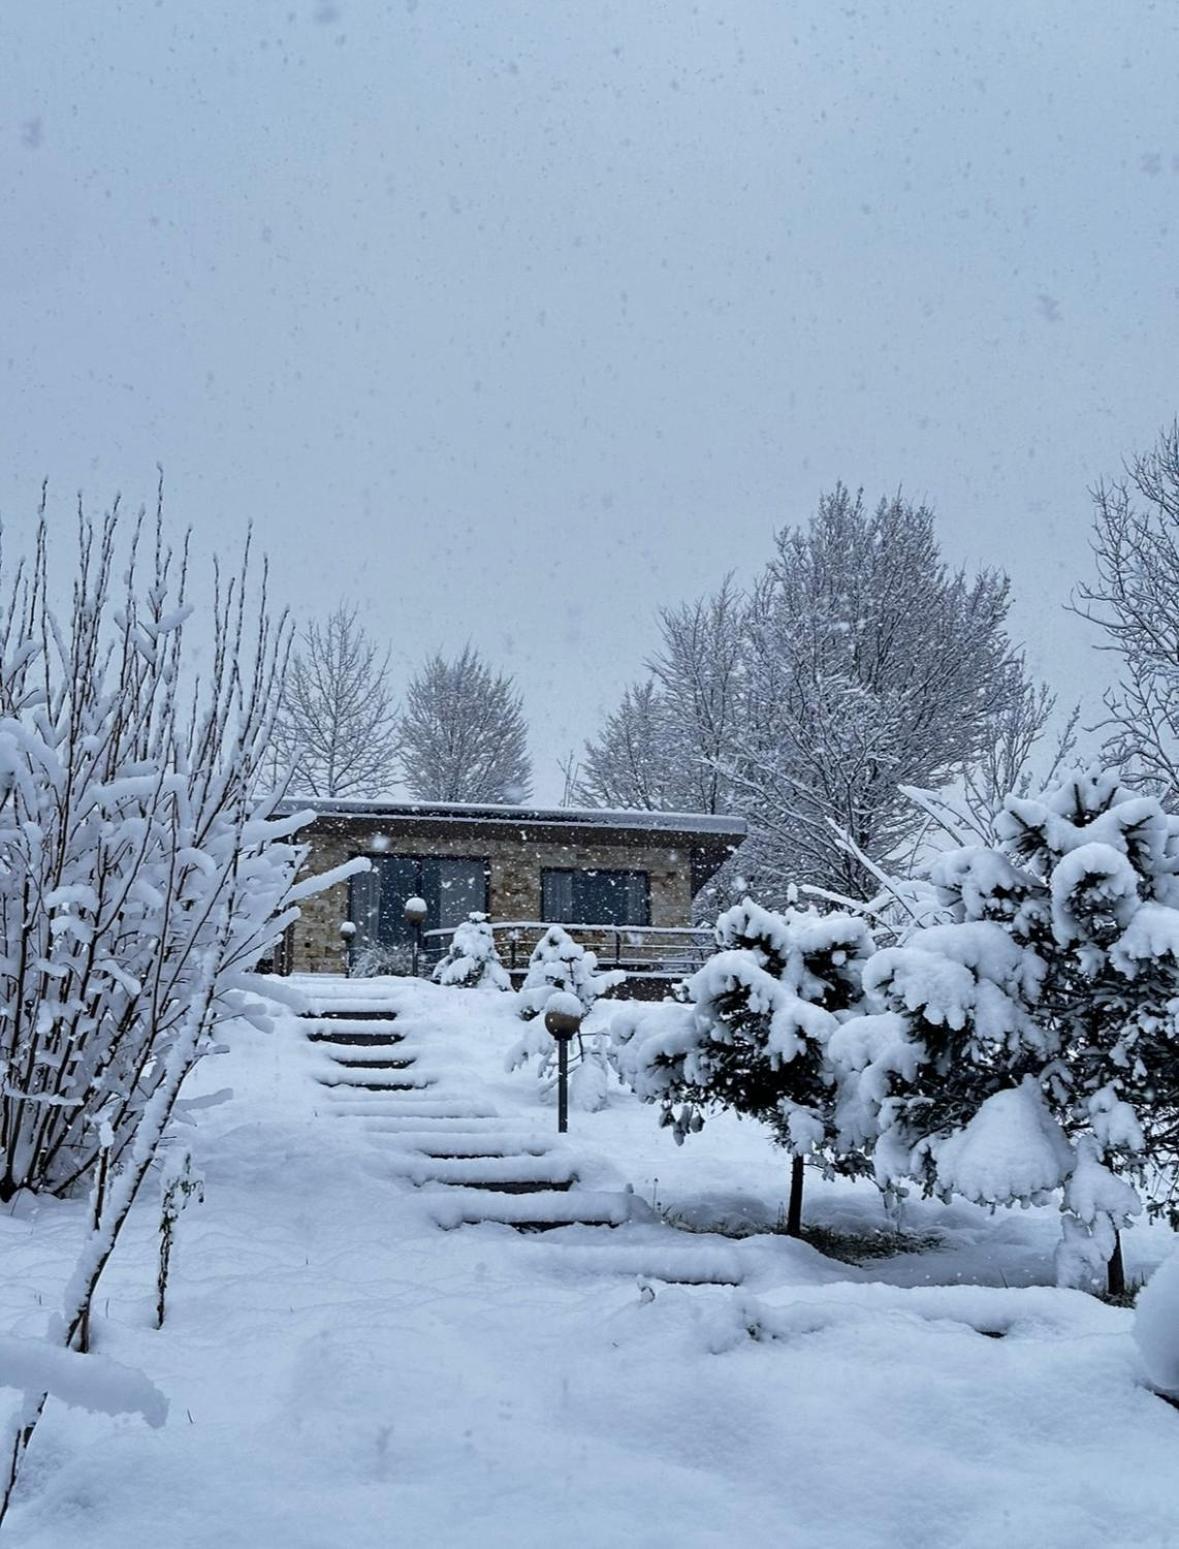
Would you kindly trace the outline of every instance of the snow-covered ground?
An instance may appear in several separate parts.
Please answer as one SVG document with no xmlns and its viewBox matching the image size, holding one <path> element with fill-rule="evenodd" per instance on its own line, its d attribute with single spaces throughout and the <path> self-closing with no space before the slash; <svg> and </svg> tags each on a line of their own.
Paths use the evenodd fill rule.
<svg viewBox="0 0 1179 1549">
<path fill-rule="evenodd" d="M 1128 1313 L 1049 1285 L 1058 1221 L 1052 1210 L 990 1215 L 973 1207 L 907 1203 L 904 1227 L 942 1237 L 938 1248 L 852 1267 L 769 1231 L 737 1238 L 671 1228 L 662 1221 L 772 1223 L 785 1197 L 787 1165 L 755 1125 L 717 1117 L 679 1149 L 649 1109 L 615 1086 L 606 1110 L 572 1113 L 570 1138 L 541 1167 L 567 1160 L 593 1190 L 635 1190 L 634 1220 L 615 1230 L 578 1226 L 532 1236 L 495 1224 L 439 1229 L 440 1189 L 414 1187 L 394 1133 L 356 1115 L 317 1079 L 325 1060 L 293 1016 L 268 1035 L 235 1025 L 229 1051 L 196 1072 L 194 1092 L 232 1088 L 232 1098 L 201 1111 L 191 1139 L 207 1180 L 207 1200 L 180 1219 L 167 1326 L 153 1330 L 155 1219 L 150 1200 L 141 1206 L 99 1291 L 94 1348 L 145 1373 L 171 1401 L 166 1427 L 70 1410 L 53 1400 L 37 1434 L 3 1541 L 29 1549 L 216 1546 L 220 1549 L 493 1549 L 732 1546 L 821 1549 L 1179 1545 L 1179 1413 L 1145 1389 Z M 522 1135 L 549 1135 L 556 1121 L 530 1073 L 502 1068 L 520 1029 L 510 995 L 383 981 L 417 1064 Z M 55 1305 L 80 1230 L 81 1204 L 45 1202 L 0 1214 L 2 1332 L 39 1335 Z M 887 1224 L 872 1187 L 809 1182 L 807 1219 L 842 1231 L 868 1231 Z M 1169 1232 L 1137 1227 L 1126 1238 L 1129 1274 L 1141 1277 L 1170 1250 Z"/>
</svg>

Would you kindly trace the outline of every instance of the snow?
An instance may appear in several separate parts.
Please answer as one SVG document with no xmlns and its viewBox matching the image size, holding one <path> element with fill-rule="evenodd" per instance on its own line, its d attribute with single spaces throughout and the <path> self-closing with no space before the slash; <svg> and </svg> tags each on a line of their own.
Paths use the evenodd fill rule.
<svg viewBox="0 0 1179 1549">
<path fill-rule="evenodd" d="M 1135 1310 L 1134 1335 L 1148 1379 L 1161 1390 L 1179 1395 L 1179 1251 L 1175 1251 L 1157 1270 L 1139 1296 Z"/>
<path fill-rule="evenodd" d="M 968 1124 L 935 1147 L 938 1186 L 979 1204 L 1038 1201 L 1060 1186 L 1073 1167 L 1073 1150 L 1046 1108 L 1035 1080 L 1028 1076 L 1019 1087 L 998 1092 L 983 1102 Z"/>
<path fill-rule="evenodd" d="M 744 817 L 684 812 L 598 808 L 545 808 L 523 805 L 435 802 L 391 802 L 383 800 L 339 799 L 301 799 L 283 806 L 324 816 L 351 816 L 410 820 L 439 816 L 454 822 L 504 822 L 518 827 L 521 822 L 569 827 L 603 827 L 677 833 L 709 834 L 739 839 L 748 831 Z"/>
<path fill-rule="evenodd" d="M 939 1544 L 1081 1549 L 1168 1542 L 1179 1514 L 1178 1417 L 1143 1385 L 1153 1368 L 1130 1313 L 1051 1285 L 1058 1208 L 1010 1212 L 912 1199 L 902 1206 L 904 1228 L 941 1235 L 935 1247 L 855 1267 L 769 1231 L 788 1193 L 788 1161 L 756 1124 L 720 1114 L 678 1149 L 652 1109 L 615 1084 L 602 1112 L 576 1115 L 564 1142 L 536 1087 L 501 1068 L 520 1027 L 513 994 L 482 995 L 420 982 L 322 980 L 288 986 L 320 1007 L 397 1004 L 396 1034 L 437 1074 L 438 1086 L 392 1111 L 375 1096 L 348 1103 L 316 1081 L 324 1056 L 299 1020 L 276 1009 L 272 1035 L 239 1021 L 226 1034 L 230 1052 L 198 1069 L 185 1097 L 232 1086 L 233 1098 L 197 1111 L 184 1137 L 206 1179 L 206 1204 L 180 1218 L 166 1327 L 152 1329 L 157 1214 L 148 1189 L 99 1288 L 93 1332 L 98 1358 L 144 1372 L 170 1403 L 162 1429 L 49 1402 L 5 1536 L 14 1549 L 122 1549 L 139 1542 L 185 1549 L 388 1549 L 389 1543 L 451 1549 L 674 1548 L 880 1549 Z M 491 1137 L 576 1174 L 582 1195 L 624 1223 L 613 1230 L 571 1224 L 537 1236 L 490 1223 L 443 1231 L 436 1222 L 478 1213 L 494 1190 L 451 1191 L 423 1163 L 422 1139 L 436 1133 L 457 1152 Z M 75 1253 L 86 1204 L 22 1198 L 0 1213 L 0 1323 L 7 1339 L 39 1340 Z M 808 1213 L 831 1232 L 891 1227 L 871 1184 L 810 1179 Z M 1168 1256 L 1175 1239 L 1163 1227 L 1135 1224 L 1123 1236 L 1132 1280 Z M 594 1026 L 627 1008 L 600 1003 Z M 671 1024 L 685 1007 L 657 1008 Z"/>
<path fill-rule="evenodd" d="M 0 1386 L 19 1389 L 35 1398 L 45 1392 L 69 1405 L 111 1415 L 138 1413 L 150 1426 L 159 1427 L 166 1422 L 168 1402 L 158 1388 L 139 1372 L 98 1355 L 83 1356 L 78 1353 L 44 1341 L 8 1335 L 0 1337 Z"/>
</svg>

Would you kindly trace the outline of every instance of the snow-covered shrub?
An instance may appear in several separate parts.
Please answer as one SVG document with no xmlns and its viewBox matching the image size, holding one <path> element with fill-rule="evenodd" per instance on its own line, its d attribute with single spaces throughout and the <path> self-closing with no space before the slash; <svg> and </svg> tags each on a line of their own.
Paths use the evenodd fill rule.
<svg viewBox="0 0 1179 1549">
<path fill-rule="evenodd" d="M 1179 822 L 1152 799 L 1127 792 L 1110 771 L 1076 774 L 1035 800 L 1009 796 L 995 822 L 995 845 L 959 848 L 940 857 L 930 870 L 950 922 L 917 931 L 901 946 L 877 953 L 864 974 L 873 1012 L 845 1024 L 831 1050 L 842 1071 L 844 1121 L 867 1145 L 875 1141 L 877 1175 L 885 1185 L 915 1177 L 929 1192 L 958 1193 L 985 1203 L 1011 1203 L 1063 1188 L 1065 1220 L 1057 1274 L 1067 1283 L 1086 1284 L 1108 1261 L 1112 1289 L 1122 1282 L 1117 1232 L 1140 1207 L 1135 1189 L 1153 1165 L 1173 1176 L 1179 1120 Z M 1150 1206 L 1177 1219 L 1172 1183 Z"/>
<path fill-rule="evenodd" d="M 492 927 L 486 914 L 474 911 L 455 929 L 449 949 L 435 967 L 432 976 L 433 982 L 451 987 L 484 988 L 507 991 L 511 989 L 510 978 L 499 957 Z"/>
<path fill-rule="evenodd" d="M 626 975 L 621 969 L 599 972 L 597 955 L 579 943 L 559 925 L 551 925 L 541 937 L 531 955 L 527 972 L 520 991 L 520 1016 L 528 1021 L 543 1014 L 553 994 L 560 992 L 572 993 L 580 1002 L 583 1014 L 588 1013 L 598 998 L 612 988 L 625 981 Z"/>
<path fill-rule="evenodd" d="M 559 925 L 550 925 L 534 948 L 520 993 L 519 1014 L 529 1025 L 506 1055 L 505 1068 L 510 1071 L 532 1064 L 540 1081 L 550 1080 L 556 1063 L 557 1047 L 544 1025 L 544 1014 L 556 996 L 570 996 L 586 1016 L 601 996 L 627 978 L 622 970 L 599 972 L 597 955 L 576 941 Z M 594 1112 L 606 1105 L 610 1073 L 604 1036 L 578 1033 L 571 1050 L 571 1092 L 575 1106 Z"/>
<path fill-rule="evenodd" d="M 293 881 L 307 850 L 289 842 L 309 814 L 278 817 L 278 796 L 257 794 L 287 646 L 286 621 L 270 622 L 264 579 L 251 614 L 249 565 L 226 585 L 220 577 L 206 629 L 213 637 L 197 689 L 183 670 L 186 558 L 167 549 L 158 514 L 151 561 L 143 565 L 138 523 L 127 555 L 117 553 L 118 521 L 113 514 L 97 525 L 80 516 L 71 610 L 62 618 L 52 608 L 47 522 L 41 518 L 32 563 L 0 570 L 0 1047 L 5 1099 L 0 1108 L 0 1199 L 25 1189 L 63 1194 L 92 1176 L 90 1226 L 65 1295 L 57 1332 L 64 1347 L 83 1346 L 92 1295 L 173 1113 L 183 1079 L 212 1043 L 218 1023 L 249 1009 L 253 966 L 298 916 L 294 901 L 366 864 L 352 863 L 325 878 Z M 34 1388 L 0 1445 L 6 1460 L 0 1519 L 45 1400 Z"/>
<path fill-rule="evenodd" d="M 789 1227 L 798 1231 L 803 1161 L 815 1157 L 827 1168 L 855 1172 L 867 1167 L 861 1151 L 844 1146 L 839 1131 L 836 1084 L 826 1051 L 841 1022 L 861 1005 L 861 971 L 873 944 L 864 920 L 846 913 L 821 914 L 793 909 L 776 914 L 747 899 L 718 918 L 716 929 L 717 952 L 680 988 L 680 1007 L 629 1008 L 612 1026 L 617 1068 L 642 1099 L 662 1104 L 663 1120 L 679 1141 L 701 1126 L 708 1108 L 727 1108 L 763 1121 L 795 1162 Z"/>
</svg>

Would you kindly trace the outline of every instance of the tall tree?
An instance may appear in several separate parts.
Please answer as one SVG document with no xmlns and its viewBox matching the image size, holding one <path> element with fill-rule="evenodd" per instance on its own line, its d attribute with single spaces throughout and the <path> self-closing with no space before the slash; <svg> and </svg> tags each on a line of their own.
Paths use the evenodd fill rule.
<svg viewBox="0 0 1179 1549">
<path fill-rule="evenodd" d="M 650 677 L 627 688 L 617 711 L 608 717 L 597 740 L 588 744 L 577 792 L 581 801 L 645 810 L 677 810 L 712 813 L 725 809 L 729 795 L 724 766 L 744 711 L 743 690 L 747 600 L 729 576 L 715 594 L 659 613 L 661 647 L 646 664 Z"/>
<path fill-rule="evenodd" d="M 417 674 L 407 690 L 405 712 L 400 723 L 400 762 L 402 779 L 414 797 L 423 800 L 486 803 L 518 803 L 530 795 L 531 766 L 527 751 L 527 730 L 521 699 L 510 676 L 495 673 L 469 644 L 451 661 L 435 653 Z"/>
<path fill-rule="evenodd" d="M 1106 648 L 1120 654 L 1123 666 L 1118 686 L 1107 695 L 1106 755 L 1130 781 L 1158 796 L 1171 811 L 1179 807 L 1179 419 L 1175 420 L 1147 453 L 1131 460 L 1122 479 L 1100 484 L 1094 492 L 1096 580 L 1079 587 L 1076 610 L 1103 629 Z"/>
<path fill-rule="evenodd" d="M 290 792 L 322 798 L 372 797 L 387 795 L 397 779 L 398 732 L 395 709 L 388 684 L 388 652 L 383 657 L 358 620 L 355 610 L 340 606 L 325 621 L 313 620 L 302 629 L 288 667 L 273 742 L 272 761 L 280 777 L 290 771 Z"/>
<path fill-rule="evenodd" d="M 586 754 L 579 795 L 588 801 L 745 814 L 751 837 L 737 864 L 744 881 L 777 906 L 794 880 L 857 896 L 873 886 L 870 871 L 854 850 L 876 862 L 896 855 L 926 821 L 900 787 L 941 787 L 967 777 L 984 806 L 996 788 L 1004 795 L 1010 766 L 1024 763 L 1054 705 L 1051 694 L 1029 682 L 1024 663 L 1005 633 L 1009 581 L 1002 574 L 953 572 L 941 560 L 930 510 L 895 497 L 869 509 L 861 496 L 837 485 L 808 524 L 780 532 L 774 557 L 744 595 L 727 580 L 714 596 L 660 615 L 662 642 L 646 683 L 632 688 Z"/>
</svg>

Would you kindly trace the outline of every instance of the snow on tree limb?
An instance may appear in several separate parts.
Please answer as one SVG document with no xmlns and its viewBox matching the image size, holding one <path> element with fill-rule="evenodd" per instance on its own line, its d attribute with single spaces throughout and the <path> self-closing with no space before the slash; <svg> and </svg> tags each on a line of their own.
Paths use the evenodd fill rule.
<svg viewBox="0 0 1179 1549">
<path fill-rule="evenodd" d="M 167 1419 L 168 1401 L 161 1391 L 139 1371 L 100 1355 L 80 1353 L 43 1340 L 0 1334 L 0 1385 L 36 1395 L 46 1394 L 71 1406 L 109 1415 L 137 1413 L 152 1427 L 161 1427 Z"/>
</svg>

